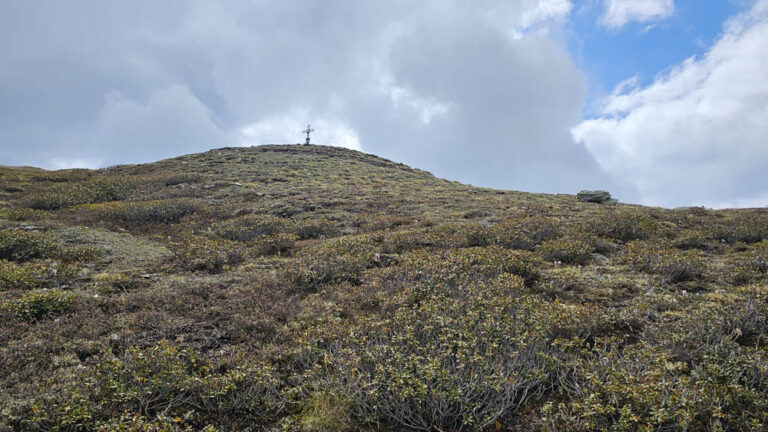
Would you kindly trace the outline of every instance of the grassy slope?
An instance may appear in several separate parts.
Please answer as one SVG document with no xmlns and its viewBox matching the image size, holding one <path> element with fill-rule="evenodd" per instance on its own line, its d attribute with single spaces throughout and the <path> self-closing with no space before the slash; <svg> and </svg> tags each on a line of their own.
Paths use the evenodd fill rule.
<svg viewBox="0 0 768 432">
<path fill-rule="evenodd" d="M 220 149 L 143 165 L 52 172 L 31 168 L 0 167 L 0 384 L 0 429 L 181 430 L 185 428 L 323 430 L 371 429 L 674 430 L 764 430 L 768 408 L 768 315 L 768 213 L 765 209 L 710 211 L 698 208 L 669 210 L 626 205 L 604 206 L 577 202 L 574 197 L 493 190 L 462 185 L 370 155 L 315 145 Z"/>
</svg>

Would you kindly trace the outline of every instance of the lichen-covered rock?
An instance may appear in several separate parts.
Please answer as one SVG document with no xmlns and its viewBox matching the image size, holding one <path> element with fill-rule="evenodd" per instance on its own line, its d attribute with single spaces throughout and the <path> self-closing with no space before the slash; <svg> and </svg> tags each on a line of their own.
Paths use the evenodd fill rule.
<svg viewBox="0 0 768 432">
<path fill-rule="evenodd" d="M 614 202 L 616 201 L 611 199 L 611 195 L 609 192 L 600 190 L 594 191 L 583 190 L 577 194 L 577 198 L 579 201 L 597 203 L 607 203 Z"/>
</svg>

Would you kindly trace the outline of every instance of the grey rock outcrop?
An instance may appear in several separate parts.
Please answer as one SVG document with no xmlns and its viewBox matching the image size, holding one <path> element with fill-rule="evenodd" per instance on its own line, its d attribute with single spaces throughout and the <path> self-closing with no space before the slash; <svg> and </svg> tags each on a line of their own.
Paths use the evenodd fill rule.
<svg viewBox="0 0 768 432">
<path fill-rule="evenodd" d="M 595 203 L 604 204 L 616 203 L 617 201 L 611 198 L 611 194 L 609 192 L 600 190 L 594 191 L 583 190 L 577 194 L 577 198 L 579 201 Z"/>
</svg>

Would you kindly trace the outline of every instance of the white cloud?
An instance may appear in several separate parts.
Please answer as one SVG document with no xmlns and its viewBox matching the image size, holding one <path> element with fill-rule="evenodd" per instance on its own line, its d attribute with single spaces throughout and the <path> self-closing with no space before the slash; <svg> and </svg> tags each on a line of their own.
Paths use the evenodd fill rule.
<svg viewBox="0 0 768 432">
<path fill-rule="evenodd" d="M 591 151 L 603 169 L 622 181 L 640 190 L 645 203 L 666 205 L 699 204 L 727 205 L 734 202 L 746 205 L 759 203 L 768 186 L 768 100 L 768 0 L 761 0 L 751 10 L 729 20 L 720 39 L 700 58 L 690 58 L 645 88 L 638 88 L 630 82 L 623 84 L 623 88 L 606 99 L 600 117 L 582 122 L 573 131 L 574 137 Z"/>
<path fill-rule="evenodd" d="M 56 170 L 75 168 L 79 168 L 94 169 L 103 166 L 104 162 L 100 159 L 74 158 L 76 159 L 57 157 L 53 157 L 41 167 Z"/>
<path fill-rule="evenodd" d="M 96 138 L 100 153 L 109 155 L 108 161 L 112 163 L 127 159 L 139 162 L 147 162 L 158 158 L 175 156 L 227 145 L 229 140 L 225 133 L 215 124 L 212 113 L 186 86 L 174 85 L 169 87 L 151 91 L 145 103 L 128 98 L 119 91 L 113 91 L 107 94 L 99 116 L 99 128 Z"/>
<path fill-rule="evenodd" d="M 337 119 L 322 118 L 311 114 L 305 109 L 296 109 L 287 114 L 269 117 L 248 125 L 241 129 L 242 138 L 238 144 L 242 146 L 256 145 L 272 143 L 297 143 L 297 137 L 301 137 L 309 121 L 314 131 L 311 135 L 312 144 L 333 145 L 357 150 L 361 149 L 357 133 L 343 122 Z"/>
<path fill-rule="evenodd" d="M 600 24 L 613 29 L 620 29 L 630 22 L 645 22 L 662 20 L 673 15 L 675 10 L 674 0 L 604 0 L 604 13 L 600 20 Z"/>
<path fill-rule="evenodd" d="M 569 129 L 579 121 L 586 90 L 585 79 L 569 54 L 562 27 L 573 8 L 572 0 L 398 0 L 376 1 L 235 0 L 224 2 L 196 2 L 173 6 L 145 0 L 128 3 L 106 2 L 44 5 L 34 2 L 0 2 L 0 153 L 4 163 L 39 165 L 52 158 L 103 160 L 105 164 L 141 162 L 214 147 L 302 141 L 301 131 L 310 122 L 316 129 L 312 142 L 362 149 L 461 181 L 503 188 L 553 192 L 573 192 L 583 187 L 611 187 L 587 149 L 573 142 Z"/>
</svg>

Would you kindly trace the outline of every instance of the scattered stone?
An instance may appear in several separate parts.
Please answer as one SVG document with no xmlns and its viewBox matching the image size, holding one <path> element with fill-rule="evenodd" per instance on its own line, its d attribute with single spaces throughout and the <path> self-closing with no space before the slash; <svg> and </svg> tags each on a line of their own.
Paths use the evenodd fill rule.
<svg viewBox="0 0 768 432">
<path fill-rule="evenodd" d="M 606 191 L 599 190 L 595 191 L 581 190 L 577 195 L 577 200 L 584 202 L 598 203 L 599 204 L 616 203 L 617 201 L 612 199 L 610 193 Z"/>
<path fill-rule="evenodd" d="M 207 190 L 207 189 L 211 189 L 215 187 L 215 185 L 211 184 L 206 184 L 202 186 L 204 187 L 203 188 Z"/>
<path fill-rule="evenodd" d="M 118 334 L 113 334 L 110 336 L 110 340 L 115 342 L 119 341 L 120 338 Z"/>
<path fill-rule="evenodd" d="M 236 182 L 232 183 L 233 186 L 237 186 L 240 187 L 245 186 L 241 183 Z"/>
<path fill-rule="evenodd" d="M 591 255 L 593 259 L 598 260 L 596 261 L 604 262 L 609 260 L 609 258 L 604 255 L 597 253 L 592 253 Z"/>
<path fill-rule="evenodd" d="M 27 231 L 42 231 L 47 230 L 47 228 L 42 226 L 30 225 L 22 225 L 18 227 L 20 228 L 19 229 Z"/>
<path fill-rule="evenodd" d="M 148 274 L 143 274 L 141 277 L 144 279 L 151 279 L 154 275 L 155 277 L 155 274 L 147 273 Z"/>
</svg>

